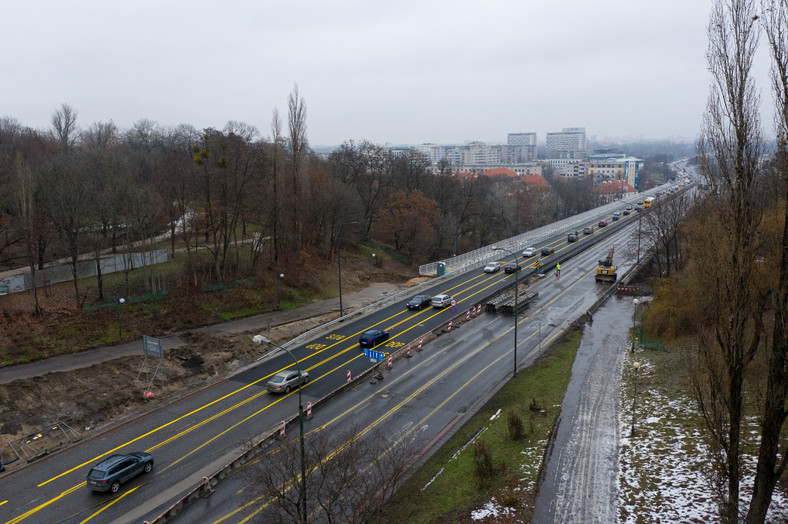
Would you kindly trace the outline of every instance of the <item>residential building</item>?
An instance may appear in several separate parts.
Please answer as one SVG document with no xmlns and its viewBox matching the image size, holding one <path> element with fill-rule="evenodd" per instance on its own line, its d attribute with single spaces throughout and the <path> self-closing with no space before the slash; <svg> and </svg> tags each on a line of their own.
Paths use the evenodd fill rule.
<svg viewBox="0 0 788 524">
<path fill-rule="evenodd" d="M 529 133 L 509 133 L 507 136 L 507 146 L 508 160 L 512 163 L 517 163 L 531 161 L 537 159 L 537 136 L 535 132 Z"/>
<path fill-rule="evenodd" d="M 604 203 L 609 203 L 636 194 L 637 192 L 636 188 L 621 180 L 616 181 L 605 182 L 593 188 L 593 193 L 599 196 Z"/>
<path fill-rule="evenodd" d="M 547 158 L 554 159 L 579 159 L 587 157 L 585 127 L 577 127 L 575 128 L 564 128 L 562 132 L 552 132 L 546 134 L 546 142 Z"/>
<path fill-rule="evenodd" d="M 542 160 L 542 162 L 550 165 L 556 175 L 568 178 L 585 178 L 588 174 L 588 161 L 581 159 L 559 158 L 551 158 Z"/>
<path fill-rule="evenodd" d="M 596 184 L 607 181 L 620 180 L 626 181 L 630 186 L 637 187 L 639 180 L 639 172 L 643 165 L 643 160 L 634 157 L 630 157 L 623 155 L 615 155 L 614 157 L 602 158 L 595 155 L 593 159 L 589 159 L 588 169 L 588 173 L 593 179 Z"/>
</svg>

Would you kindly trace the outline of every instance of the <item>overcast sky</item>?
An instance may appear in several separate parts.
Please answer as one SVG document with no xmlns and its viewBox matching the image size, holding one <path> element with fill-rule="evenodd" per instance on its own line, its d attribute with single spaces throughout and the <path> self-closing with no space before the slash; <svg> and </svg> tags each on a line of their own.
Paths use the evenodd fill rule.
<svg viewBox="0 0 788 524">
<path fill-rule="evenodd" d="M 307 107 L 307 133 L 311 145 L 334 145 L 350 139 L 366 139 L 380 144 L 461 143 L 472 140 L 504 143 L 509 132 L 537 132 L 540 145 L 546 133 L 568 127 L 585 127 L 589 138 L 696 138 L 711 82 L 706 67 L 706 27 L 712 0 L 617 0 L 409 1 L 381 2 L 372 0 L 184 1 L 31 0 L 5 3 L 0 41 L 3 71 L 0 83 L 0 116 L 10 116 L 33 128 L 49 128 L 51 113 L 65 101 L 78 111 L 80 126 L 112 120 L 123 129 L 144 118 L 166 126 L 178 124 L 222 128 L 229 119 L 253 124 L 267 137 L 274 107 L 286 122 L 288 96 L 296 83 Z M 765 133 L 771 134 L 771 98 L 767 82 L 768 63 L 760 61 L 756 73 L 762 93 Z"/>
</svg>

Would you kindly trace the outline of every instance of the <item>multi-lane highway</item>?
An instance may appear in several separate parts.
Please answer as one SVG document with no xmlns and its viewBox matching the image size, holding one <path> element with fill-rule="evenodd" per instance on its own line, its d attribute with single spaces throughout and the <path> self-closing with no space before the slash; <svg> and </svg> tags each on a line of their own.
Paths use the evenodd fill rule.
<svg viewBox="0 0 788 524">
<path fill-rule="evenodd" d="M 0 522 L 140 522 L 154 519 L 202 480 L 226 464 L 251 442 L 272 431 L 281 420 L 289 419 L 297 409 L 297 392 L 276 397 L 265 390 L 265 382 L 276 372 L 294 366 L 291 358 L 281 353 L 259 365 L 189 397 L 31 465 L 0 479 Z M 439 338 L 409 360 L 398 360 L 383 382 L 373 385 L 363 382 L 325 403 L 308 423 L 307 432 L 322 424 L 341 425 L 352 419 L 355 424 L 379 426 L 393 436 L 418 426 L 421 440 L 437 444 L 448 429 L 461 423 L 464 414 L 512 374 L 512 317 L 483 314 L 461 328 Z M 535 358 L 539 344 L 536 334 L 541 332 L 543 346 L 596 301 L 603 288 L 595 284 L 593 274 L 598 261 L 615 242 L 618 253 L 631 235 L 626 226 L 637 221 L 635 212 L 613 223 L 611 215 L 601 216 L 586 224 L 596 231 L 569 245 L 563 233 L 540 245 L 555 247 L 555 254 L 545 257 L 538 255 L 521 261 L 521 279 L 529 274 L 539 259 L 543 271 L 562 259 L 562 276 L 537 278 L 532 286 L 540 295 L 521 316 L 517 365 L 524 366 Z M 450 309 L 411 311 L 404 307 L 408 297 L 359 319 L 335 324 L 332 330 L 292 350 L 302 369 L 308 370 L 312 380 L 303 389 L 304 403 L 319 400 L 345 382 L 348 370 L 355 377 L 372 365 L 358 347 L 358 336 L 370 327 L 390 331 L 392 337 L 379 348 L 388 352 L 439 326 L 454 314 Z M 130 481 L 116 494 L 94 494 L 85 485 L 85 477 L 91 465 L 111 453 L 145 450 L 155 456 L 155 470 Z M 464 311 L 514 280 L 514 275 L 502 272 L 487 274 L 478 269 L 440 280 L 426 293 L 448 293 L 457 300 L 457 311 Z M 220 486 L 209 505 L 196 503 L 188 510 L 220 518 L 244 503 L 228 480 L 226 488 Z M 589 245 L 601 235 L 610 236 L 572 259 L 563 260 L 567 253 Z M 599 229 L 596 222 L 605 218 L 611 226 Z M 226 499 L 220 506 L 215 500 Z"/>
</svg>

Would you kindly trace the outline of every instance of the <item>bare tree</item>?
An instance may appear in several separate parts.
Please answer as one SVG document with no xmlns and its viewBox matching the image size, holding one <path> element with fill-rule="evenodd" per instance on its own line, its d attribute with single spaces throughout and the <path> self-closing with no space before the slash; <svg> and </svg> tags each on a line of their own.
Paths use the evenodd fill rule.
<svg viewBox="0 0 788 524">
<path fill-rule="evenodd" d="M 290 212 L 291 222 L 291 232 L 292 247 L 296 250 L 301 249 L 304 225 L 303 218 L 304 203 L 302 197 L 303 185 L 300 180 L 302 176 L 302 165 L 308 149 L 308 144 L 306 132 L 306 107 L 303 98 L 299 96 L 298 86 L 296 84 L 288 99 L 288 116 L 290 163 L 291 200 L 288 207 Z"/>
<path fill-rule="evenodd" d="M 301 501 L 305 499 L 310 522 L 339 523 L 362 523 L 374 521 L 381 510 L 384 502 L 392 495 L 404 480 L 409 465 L 421 447 L 411 437 L 419 432 L 402 435 L 392 435 L 377 431 L 366 432 L 363 428 L 352 426 L 338 434 L 325 428 L 305 435 L 306 492 L 302 498 L 300 441 L 295 437 L 267 452 L 253 465 L 246 470 L 247 497 L 262 505 L 261 511 L 255 517 L 257 522 L 303 522 Z"/>
<path fill-rule="evenodd" d="M 60 144 L 63 152 L 68 154 L 76 144 L 80 136 L 77 124 L 77 119 L 78 113 L 68 103 L 63 103 L 60 108 L 52 114 L 51 121 L 54 137 Z"/>
<path fill-rule="evenodd" d="M 36 190 L 34 177 L 29 164 L 18 154 L 15 163 L 17 173 L 16 198 L 21 228 L 24 236 L 26 259 L 31 271 L 31 282 L 34 300 L 34 310 L 36 315 L 42 314 L 42 310 L 38 298 L 38 290 L 36 276 L 36 263 L 37 259 L 35 250 L 37 233 L 36 226 L 36 221 L 35 196 Z"/>
<path fill-rule="evenodd" d="M 760 523 L 765 521 L 775 485 L 786 470 L 788 463 L 788 448 L 780 450 L 780 437 L 788 415 L 787 403 L 788 397 L 788 2 L 784 0 L 763 0 L 762 5 L 762 19 L 772 59 L 771 78 L 776 108 L 775 123 L 777 142 L 774 164 L 782 182 L 783 230 L 779 249 L 778 284 L 773 294 L 774 322 L 768 364 L 767 382 L 761 418 L 761 439 L 752 497 L 747 519 L 751 523 Z"/>
<path fill-rule="evenodd" d="M 752 360 L 760 340 L 759 320 L 753 304 L 752 285 L 757 219 L 756 183 L 762 146 L 758 113 L 759 100 L 751 73 L 754 58 L 758 43 L 756 14 L 751 0 L 717 0 L 713 7 L 708 28 L 709 45 L 706 57 L 712 77 L 712 85 L 698 146 L 702 171 L 719 198 L 718 207 L 722 217 L 720 230 L 716 232 L 718 242 L 726 247 L 708 291 L 713 296 L 717 314 L 714 324 L 714 353 L 704 347 L 707 375 L 701 379 L 710 381 L 712 388 L 696 387 L 698 401 L 712 440 L 720 449 L 721 475 L 727 487 L 722 503 L 722 521 L 733 523 L 738 521 L 741 468 L 740 451 L 744 369 Z"/>
<path fill-rule="evenodd" d="M 78 158 L 70 156 L 63 156 L 53 161 L 48 167 L 42 188 L 47 212 L 55 230 L 60 244 L 68 253 L 71 265 L 76 307 L 81 307 L 84 298 L 80 296 L 79 283 L 79 257 L 84 244 L 84 229 L 87 224 L 87 208 L 91 195 L 88 190 L 88 185 Z"/>
</svg>

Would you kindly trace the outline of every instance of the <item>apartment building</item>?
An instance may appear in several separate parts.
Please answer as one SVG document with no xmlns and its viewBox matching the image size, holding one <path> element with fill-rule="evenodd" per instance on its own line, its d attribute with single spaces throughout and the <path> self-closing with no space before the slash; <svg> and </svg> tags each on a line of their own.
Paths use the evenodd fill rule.
<svg viewBox="0 0 788 524">
<path fill-rule="evenodd" d="M 565 128 L 560 132 L 555 132 L 547 133 L 545 142 L 547 153 L 547 158 L 554 159 L 581 159 L 587 157 L 588 153 L 586 147 L 586 135 L 584 127 L 574 127 L 572 128 Z"/>
<path fill-rule="evenodd" d="M 527 133 L 509 133 L 507 136 L 507 146 L 506 150 L 508 158 L 511 163 L 515 163 L 532 161 L 537 158 L 537 136 L 535 132 Z"/>
</svg>

